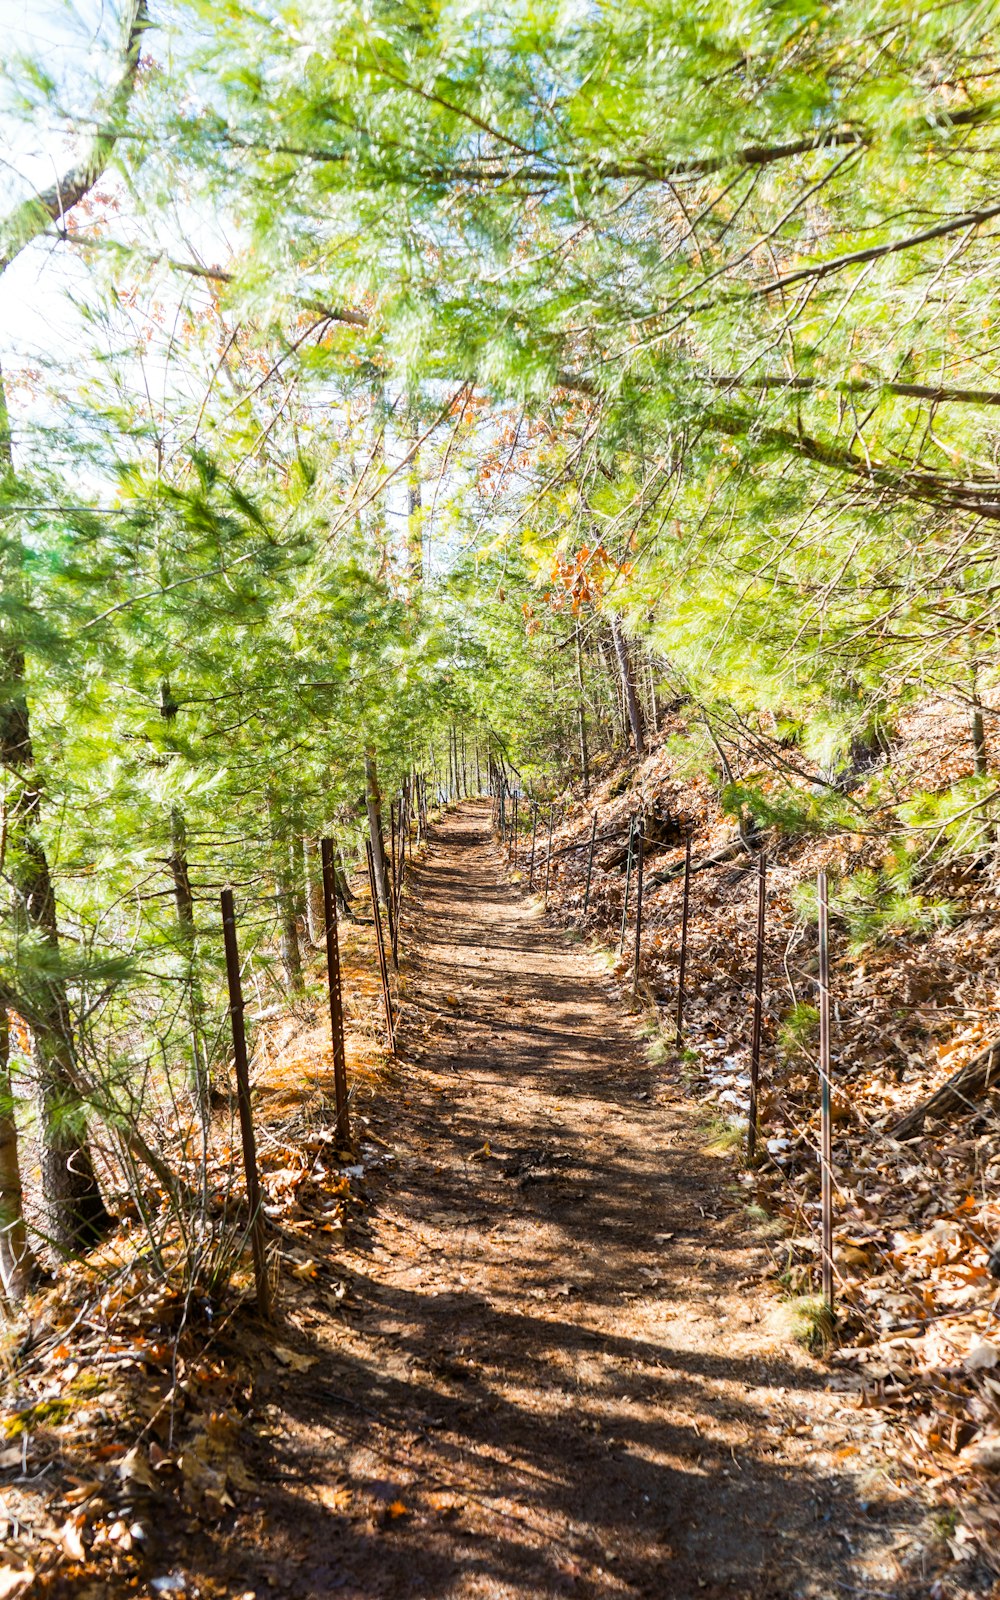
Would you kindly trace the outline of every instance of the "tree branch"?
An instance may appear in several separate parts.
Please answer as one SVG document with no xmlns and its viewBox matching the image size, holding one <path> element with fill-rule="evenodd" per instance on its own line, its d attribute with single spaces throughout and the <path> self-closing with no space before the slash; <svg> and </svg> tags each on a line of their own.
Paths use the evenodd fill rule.
<svg viewBox="0 0 1000 1600">
<path fill-rule="evenodd" d="M 105 124 L 94 133 L 84 157 L 49 188 L 39 192 L 22 202 L 0 222 L 0 274 L 4 271 L 24 248 L 43 233 L 52 221 L 59 221 L 93 189 L 106 170 L 114 150 L 124 116 L 132 97 L 138 72 L 142 39 L 149 24 L 147 0 L 131 0 L 126 15 L 122 56 L 122 70 L 113 91 Z"/>
</svg>

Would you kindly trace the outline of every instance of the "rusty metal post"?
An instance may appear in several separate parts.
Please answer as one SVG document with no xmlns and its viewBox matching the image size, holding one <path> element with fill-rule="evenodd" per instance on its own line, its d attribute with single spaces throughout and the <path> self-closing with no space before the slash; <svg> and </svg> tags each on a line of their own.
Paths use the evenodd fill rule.
<svg viewBox="0 0 1000 1600">
<path fill-rule="evenodd" d="M 640 813 L 636 860 L 636 902 L 635 935 L 633 970 L 633 991 L 637 996 L 640 965 L 643 893 L 644 853 L 644 818 Z"/>
<path fill-rule="evenodd" d="M 635 817 L 630 819 L 627 850 L 626 875 L 625 891 L 620 930 L 619 949 L 619 955 L 623 954 L 624 948 L 634 855 L 634 845 Z"/>
<path fill-rule="evenodd" d="M 321 841 L 321 853 L 326 939 L 326 952 L 333 1063 L 337 1138 L 346 1145 L 350 1138 L 341 973 L 336 898 L 334 855 L 332 840 L 325 838 Z"/>
<path fill-rule="evenodd" d="M 250 1236 L 257 1306 L 262 1318 L 271 1318 L 271 1298 L 268 1277 L 254 1130 L 250 1097 L 248 1057 L 244 1021 L 244 1011 L 232 889 L 222 890 L 221 903 L 231 1025 L 237 1086 L 237 1098 L 250 1218 Z"/>
<path fill-rule="evenodd" d="M 762 850 L 758 858 L 757 926 L 753 1023 L 751 1050 L 750 1099 L 747 1151 L 748 1161 L 754 1161 L 758 1134 L 758 1114 L 760 1059 L 761 1050 L 766 886 L 766 853 Z"/>
<path fill-rule="evenodd" d="M 399 855 L 398 876 L 395 907 L 395 924 L 398 928 L 405 877 L 406 855 L 411 819 L 409 798 L 407 794 L 406 799 L 400 802 L 399 839 Z"/>
<path fill-rule="evenodd" d="M 366 848 L 368 869 L 376 936 L 376 941 L 390 1054 L 395 1054 L 395 1045 L 394 1022 L 378 895 L 375 875 L 374 862 L 370 841 L 366 839 Z"/>
<path fill-rule="evenodd" d="M 511 863 L 512 869 L 516 869 L 517 861 L 519 796 L 517 791 L 515 791 L 513 801 L 512 832 L 512 846 Z"/>
<path fill-rule="evenodd" d="M 675 1021 L 675 1043 L 677 1048 L 681 1047 L 683 1035 L 683 1022 L 689 914 L 691 866 L 691 835 L 689 830 L 685 842 L 685 860 L 683 890 L 681 938 L 679 961 L 677 999 Z"/>
<path fill-rule="evenodd" d="M 532 828 L 530 858 L 529 873 L 529 892 L 533 887 L 533 878 L 535 862 L 536 835 L 538 811 L 538 804 L 535 800 L 532 804 Z"/>
<path fill-rule="evenodd" d="M 385 908 L 388 927 L 389 941 L 393 969 L 398 971 L 398 934 L 396 912 L 397 884 L 397 870 L 395 802 L 390 802 L 391 852 L 391 882 L 387 887 L 388 891 Z"/>
<path fill-rule="evenodd" d="M 828 901 L 827 876 L 825 870 L 818 873 L 819 927 L 819 990 L 820 1012 L 819 1065 L 821 1110 L 821 1188 L 822 1230 L 822 1294 L 831 1316 L 834 1308 L 832 1167 L 832 1118 L 831 1095 Z"/>
<path fill-rule="evenodd" d="M 585 895 L 583 907 L 583 916 L 586 916 L 589 906 L 589 899 L 591 887 L 594 854 L 598 821 L 598 814 L 595 808 L 589 847 Z"/>
<path fill-rule="evenodd" d="M 554 805 L 550 805 L 548 833 L 548 844 L 546 858 L 546 867 L 544 891 L 544 905 L 547 910 L 550 879 L 554 817 Z"/>
</svg>

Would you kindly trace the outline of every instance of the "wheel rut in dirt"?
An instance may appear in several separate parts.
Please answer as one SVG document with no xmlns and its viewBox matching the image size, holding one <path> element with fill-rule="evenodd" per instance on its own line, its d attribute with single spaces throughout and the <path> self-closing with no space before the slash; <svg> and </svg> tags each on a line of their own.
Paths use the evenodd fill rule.
<svg viewBox="0 0 1000 1600">
<path fill-rule="evenodd" d="M 774 1324 L 773 1301 L 754 1286 L 763 1252 L 735 1203 L 724 1198 L 725 1164 L 705 1151 L 681 1092 L 650 1065 L 595 956 L 557 929 L 504 873 L 483 803 L 470 802 L 444 819 L 409 881 L 400 1069 L 394 1090 L 370 1109 L 369 1207 L 335 1263 L 347 1293 L 296 1317 L 299 1372 L 274 1370 L 264 1384 L 268 1426 L 255 1467 L 262 1494 L 202 1563 L 259 1594 L 440 1597 L 837 1595 L 886 1582 L 900 1506 L 870 1489 L 863 1504 L 848 1469 L 808 1437 L 801 1420 L 835 1408 L 816 1368 Z"/>
</svg>

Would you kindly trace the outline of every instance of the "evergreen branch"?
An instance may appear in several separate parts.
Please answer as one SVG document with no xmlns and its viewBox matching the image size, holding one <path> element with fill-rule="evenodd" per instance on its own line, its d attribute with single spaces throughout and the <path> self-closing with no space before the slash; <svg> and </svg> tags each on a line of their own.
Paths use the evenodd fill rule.
<svg viewBox="0 0 1000 1600">
<path fill-rule="evenodd" d="M 954 479 L 913 468 L 895 468 L 845 447 L 784 428 L 759 426 L 753 417 L 715 412 L 707 414 L 704 420 L 706 428 L 734 437 L 750 436 L 757 444 L 795 455 L 838 472 L 844 473 L 917 502 L 952 510 L 963 510 L 991 520 L 1000 520 L 1000 479 Z"/>
<path fill-rule="evenodd" d="M 165 251 L 154 252 L 144 251 L 117 241 L 78 234 L 62 228 L 56 230 L 46 230 L 46 236 L 92 249 L 107 249 L 124 251 L 150 268 L 161 265 L 179 273 L 209 282 L 231 285 L 238 281 L 236 274 L 221 267 L 175 258 Z M 314 297 L 306 297 L 300 302 L 304 310 L 311 311 L 330 321 L 360 328 L 368 328 L 371 319 L 366 313 L 349 308 L 335 308 Z"/>
<path fill-rule="evenodd" d="M 956 403 L 1000 408 L 1000 390 L 949 388 L 943 386 L 901 382 L 882 378 L 834 380 L 798 375 L 767 374 L 754 378 L 734 373 L 704 374 L 702 380 L 716 388 L 727 389 L 822 391 L 839 394 L 887 393 L 896 396 L 925 400 L 933 404 Z"/>
<path fill-rule="evenodd" d="M 121 130 L 121 124 L 132 97 L 137 77 L 143 36 L 149 25 L 147 0 L 130 0 L 122 55 L 123 69 L 113 92 L 106 123 L 95 132 L 82 159 L 51 186 L 20 203 L 0 224 L 0 274 L 4 271 L 26 246 L 46 231 L 50 221 L 61 221 L 96 185 L 107 169 Z"/>
<path fill-rule="evenodd" d="M 905 251 L 927 242 L 967 229 L 973 229 L 1000 214 L 1000 202 L 962 215 L 901 239 L 855 251 L 799 269 L 771 280 L 751 292 L 750 298 L 760 298 L 810 279 L 819 279 L 840 271 L 849 266 L 863 264 Z"/>
</svg>

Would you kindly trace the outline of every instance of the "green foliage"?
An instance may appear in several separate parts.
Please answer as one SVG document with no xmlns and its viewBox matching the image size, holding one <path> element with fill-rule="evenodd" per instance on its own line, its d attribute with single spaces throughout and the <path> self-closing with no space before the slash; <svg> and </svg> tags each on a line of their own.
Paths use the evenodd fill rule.
<svg viewBox="0 0 1000 1600">
<path fill-rule="evenodd" d="M 779 1048 L 784 1056 L 812 1056 L 819 1029 L 819 1010 L 815 1005 L 805 1002 L 796 1002 L 784 1018 L 779 1033 Z"/>
<path fill-rule="evenodd" d="M 928 899 L 915 890 L 914 883 L 917 869 L 914 857 L 902 849 L 888 856 L 887 865 L 877 871 L 862 871 L 842 880 L 831 897 L 831 911 L 843 919 L 848 929 L 852 950 L 859 951 L 867 945 L 904 934 L 923 935 L 951 924 L 955 910 L 947 901 Z"/>
<path fill-rule="evenodd" d="M 760 828 L 774 827 L 782 835 L 791 838 L 812 834 L 821 834 L 850 824 L 852 815 L 845 798 L 827 787 L 808 791 L 788 785 L 770 785 L 766 791 L 751 779 L 725 785 L 721 792 L 720 801 L 723 811 L 734 818 L 748 814 Z"/>
<path fill-rule="evenodd" d="M 1000 819 L 990 775 L 968 778 L 969 736 L 944 779 L 895 770 L 892 744 L 909 711 L 932 695 L 959 707 L 1000 681 L 995 469 L 998 47 L 989 8 L 722 4 L 396 5 L 275 0 L 266 16 L 234 0 L 182 0 L 158 22 L 157 66 L 136 83 L 110 201 L 71 217 L 76 246 L 41 238 L 32 249 L 73 248 L 77 339 L 53 348 L 0 417 L 0 705 L 29 708 L 33 760 L 6 748 L 6 902 L 0 910 L 0 960 L 10 1004 L 36 1023 L 54 992 L 64 998 L 91 1108 L 112 1126 L 162 1111 L 192 1065 L 192 1013 L 215 1061 L 225 1026 L 217 892 L 233 882 L 254 982 L 274 989 L 276 927 L 303 875 L 290 853 L 329 832 L 350 852 L 360 844 L 366 748 L 390 796 L 415 768 L 443 780 L 452 733 L 545 796 L 628 745 L 610 618 L 628 638 L 639 700 L 682 694 L 687 728 L 668 747 L 677 778 L 717 774 L 725 808 L 789 838 L 855 826 L 886 806 L 920 847 L 834 886 L 831 905 L 855 944 L 942 925 L 950 909 L 920 894 L 921 873 L 944 853 L 984 856 Z M 19 128 L 65 122 L 62 70 L 22 62 L 2 91 Z M 51 871 L 58 937 L 41 925 L 27 880 L 42 855 Z M 193 926 L 177 915 L 178 858 L 191 871 Z M 806 1011 L 789 1019 L 789 1049 L 804 1047 Z M 754 773 L 728 758 L 751 743 Z"/>
<path fill-rule="evenodd" d="M 954 908 L 948 901 L 928 898 L 918 892 L 915 886 L 924 867 L 904 840 L 888 852 L 882 868 L 861 870 L 843 878 L 829 880 L 829 912 L 846 926 L 852 951 L 906 934 L 926 935 L 938 928 L 950 926 L 954 916 Z M 793 890 L 793 901 L 800 916 L 813 922 L 818 916 L 816 885 L 802 883 Z"/>
</svg>

